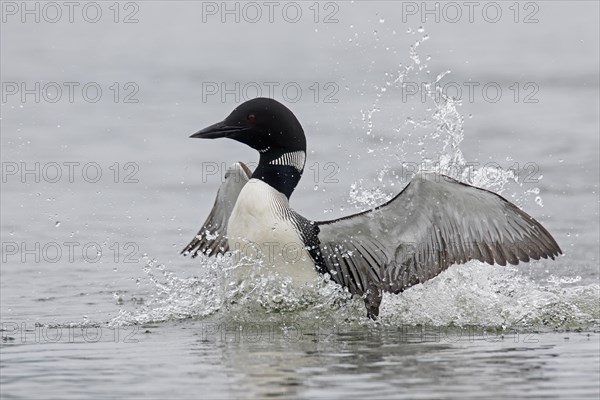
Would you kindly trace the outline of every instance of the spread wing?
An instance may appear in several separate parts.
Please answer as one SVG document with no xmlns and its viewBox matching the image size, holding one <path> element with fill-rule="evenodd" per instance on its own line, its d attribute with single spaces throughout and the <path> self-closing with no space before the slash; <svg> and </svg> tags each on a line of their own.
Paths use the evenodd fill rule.
<svg viewBox="0 0 600 400">
<path fill-rule="evenodd" d="M 322 268 L 330 273 L 333 280 L 349 288 L 352 293 L 365 294 L 368 309 L 377 315 L 382 290 L 397 293 L 415 284 L 431 279 L 453 264 L 466 262 L 474 259 L 491 264 L 516 264 L 520 261 L 538 260 L 542 258 L 553 258 L 562 253 L 557 243 L 543 226 L 525 212 L 495 193 L 468 185 L 443 175 L 430 173 L 417 175 L 401 193 L 387 203 L 375 209 L 341 219 L 317 223 Z"/>
<path fill-rule="evenodd" d="M 237 162 L 230 166 L 225 175 L 225 179 L 219 188 L 217 194 L 213 207 L 207 219 L 197 234 L 187 246 L 182 250 L 181 254 L 186 255 L 191 254 L 192 258 L 196 257 L 199 252 L 212 256 L 219 254 L 223 254 L 228 251 L 228 242 L 226 236 L 227 224 L 232 211 L 239 195 L 243 187 L 249 180 L 252 173 L 248 167 L 242 162 Z"/>
</svg>

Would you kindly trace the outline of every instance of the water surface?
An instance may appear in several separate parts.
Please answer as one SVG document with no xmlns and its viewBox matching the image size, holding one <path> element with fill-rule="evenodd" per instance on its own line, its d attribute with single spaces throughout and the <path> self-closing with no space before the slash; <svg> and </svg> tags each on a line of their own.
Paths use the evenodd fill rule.
<svg viewBox="0 0 600 400">
<path fill-rule="evenodd" d="M 104 95 L 95 103 L 76 92 L 72 102 L 65 94 L 53 103 L 51 93 L 22 96 L 3 93 L 1 128 L 2 183 L 1 350 L 2 398 L 445 398 L 598 398 L 599 362 L 599 105 L 598 4 L 594 2 L 537 2 L 536 23 L 523 24 L 524 8 L 515 24 L 509 3 L 501 3 L 504 17 L 495 24 L 479 18 L 454 23 L 404 15 L 401 2 L 341 2 L 331 9 L 321 8 L 317 24 L 310 3 L 301 3 L 303 17 L 295 24 L 279 19 L 254 23 L 203 17 L 201 2 L 137 2 L 136 23 L 121 23 L 129 9 L 122 2 L 117 24 L 107 2 L 101 21 L 22 22 L 9 16 L 2 26 L 2 82 L 19 86 L 71 82 L 100 85 Z M 278 89 L 273 94 L 295 112 L 306 131 L 309 149 L 306 172 L 290 203 L 307 218 L 322 220 L 349 214 L 387 199 L 407 184 L 413 166 L 426 159 L 453 167 L 441 171 L 503 194 L 544 224 L 562 247 L 564 257 L 510 267 L 490 266 L 475 262 L 451 268 L 436 278 L 398 296 L 385 296 L 379 324 L 366 320 L 362 304 L 327 286 L 315 300 L 268 279 L 253 282 L 255 291 L 236 294 L 222 285 L 229 260 L 183 258 L 178 253 L 196 232 L 209 211 L 226 166 L 235 161 L 256 162 L 254 151 L 229 141 L 193 141 L 188 135 L 223 118 L 237 104 L 235 95 L 207 95 L 207 84 L 269 87 L 300 86 L 303 94 L 293 103 Z M 462 101 L 436 101 L 429 96 L 406 96 L 406 84 L 432 83 L 441 75 L 440 84 L 463 89 Z M 501 88 L 502 96 L 494 102 L 479 89 L 487 85 Z M 323 23 L 323 17 L 334 9 L 337 22 Z M 56 164 L 63 175 L 55 180 Z"/>
</svg>

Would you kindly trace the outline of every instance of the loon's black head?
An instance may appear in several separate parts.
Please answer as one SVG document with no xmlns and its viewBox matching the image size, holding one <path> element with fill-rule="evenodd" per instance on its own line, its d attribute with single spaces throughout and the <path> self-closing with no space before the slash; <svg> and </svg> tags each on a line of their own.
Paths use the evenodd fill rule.
<svg viewBox="0 0 600 400">
<path fill-rule="evenodd" d="M 282 104 L 272 99 L 266 98 L 256 98 L 245 102 L 233 110 L 229 116 L 222 121 L 201 130 L 190 136 L 194 138 L 230 138 L 243 143 L 257 150 L 260 154 L 260 161 L 251 177 L 264 181 L 285 195 L 289 198 L 300 179 L 304 168 L 306 156 L 306 139 L 301 125 L 292 112 Z"/>
<path fill-rule="evenodd" d="M 201 130 L 190 136 L 194 138 L 230 138 L 243 143 L 263 153 L 272 150 L 279 150 L 283 152 L 306 151 L 306 141 L 303 129 L 296 117 L 287 107 L 273 99 L 267 98 L 256 98 L 245 102 L 233 110 L 229 116 L 222 121 Z"/>
</svg>

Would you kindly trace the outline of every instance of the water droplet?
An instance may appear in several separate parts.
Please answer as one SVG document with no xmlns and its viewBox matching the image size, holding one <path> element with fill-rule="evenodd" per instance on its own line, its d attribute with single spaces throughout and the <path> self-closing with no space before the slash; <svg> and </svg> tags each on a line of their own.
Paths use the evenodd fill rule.
<svg viewBox="0 0 600 400">
<path fill-rule="evenodd" d="M 385 23 L 385 19 L 384 18 L 380 18 L 379 21 L 379 23 Z"/>
<path fill-rule="evenodd" d="M 543 207 L 543 202 L 541 197 L 540 196 L 536 196 L 535 200 L 536 204 L 540 206 L 541 207 Z"/>
<path fill-rule="evenodd" d="M 317 191 L 319 188 L 319 186 L 317 185 L 314 186 L 314 191 Z"/>
</svg>

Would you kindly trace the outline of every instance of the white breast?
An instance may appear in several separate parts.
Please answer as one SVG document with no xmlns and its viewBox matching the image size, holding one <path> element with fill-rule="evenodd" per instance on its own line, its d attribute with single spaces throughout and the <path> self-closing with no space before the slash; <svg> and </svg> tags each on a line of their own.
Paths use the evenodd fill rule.
<svg viewBox="0 0 600 400">
<path fill-rule="evenodd" d="M 228 222 L 227 233 L 230 250 L 234 251 L 237 263 L 236 278 L 243 281 L 245 274 L 256 273 L 273 275 L 278 274 L 291 278 L 294 285 L 314 284 L 317 280 L 317 275 L 315 266 L 294 224 L 285 211 L 290 209 L 287 197 L 261 180 L 251 179 L 244 187 L 240 193 Z"/>
</svg>

